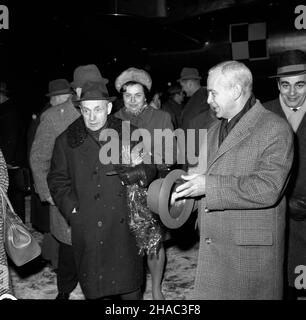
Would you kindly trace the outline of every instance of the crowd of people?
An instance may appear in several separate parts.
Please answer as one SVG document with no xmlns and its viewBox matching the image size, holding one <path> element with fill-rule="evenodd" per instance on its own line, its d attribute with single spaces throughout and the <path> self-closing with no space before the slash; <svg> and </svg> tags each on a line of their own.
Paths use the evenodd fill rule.
<svg viewBox="0 0 306 320">
<path fill-rule="evenodd" d="M 152 275 L 152 299 L 163 300 L 162 283 L 166 262 L 164 242 L 170 235 L 158 216 L 150 210 L 147 203 L 147 194 L 150 183 L 156 179 L 165 177 L 173 168 L 183 168 L 187 173 L 181 177 L 183 182 L 173 191 L 170 206 L 185 198 L 194 198 L 200 242 L 194 289 L 189 299 L 294 299 L 305 294 L 305 290 L 296 288 L 296 267 L 306 264 L 306 194 L 305 171 L 306 143 L 306 54 L 298 49 L 280 53 L 275 79 L 280 94 L 274 101 L 264 102 L 253 94 L 253 75 L 246 65 L 237 61 L 225 61 L 211 67 L 208 72 L 207 83 L 201 83 L 202 78 L 197 68 L 183 67 L 176 83 L 168 87 L 167 100 L 152 92 L 152 78 L 147 71 L 133 67 L 125 70 L 116 77 L 115 86 L 119 96 L 110 96 L 107 86 L 109 82 L 95 64 L 78 66 L 74 71 L 72 83 L 65 79 L 50 80 L 47 95 L 49 101 L 28 127 L 28 149 L 23 157 L 19 142 L 23 128 L 16 122 L 15 109 L 7 87 L 3 81 L 0 91 L 0 185 L 8 194 L 21 217 L 25 222 L 24 199 L 27 189 L 31 196 L 31 224 L 43 233 L 42 256 L 56 270 L 58 294 L 55 299 L 68 299 L 78 282 L 86 299 L 125 300 L 141 300 L 145 266 Z M 187 148 L 177 143 L 176 136 L 172 135 L 172 162 L 166 160 L 167 146 L 156 140 L 155 130 L 166 130 L 173 133 L 177 128 L 185 132 L 193 129 L 195 150 L 198 160 L 197 165 L 179 164 L 177 158 L 182 149 L 186 159 Z M 3 242 L 3 213 L 0 205 L 0 264 L 3 280 L 0 284 L 0 294 L 13 294 L 10 284 L 8 268 Z M 207 143 L 200 145 L 202 129 L 207 129 Z M 117 159 L 109 147 L 110 140 L 118 149 Z M 18 185 L 20 168 L 26 188 Z M 138 144 L 131 138 L 136 132 L 140 138 Z M 106 162 L 105 157 L 118 160 Z M 28 168 L 29 178 L 25 177 Z"/>
</svg>

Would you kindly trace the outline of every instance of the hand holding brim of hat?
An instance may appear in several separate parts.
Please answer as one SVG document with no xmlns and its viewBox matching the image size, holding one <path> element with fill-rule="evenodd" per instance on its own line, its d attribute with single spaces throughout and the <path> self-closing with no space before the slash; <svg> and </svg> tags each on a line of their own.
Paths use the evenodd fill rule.
<svg viewBox="0 0 306 320">
<path fill-rule="evenodd" d="M 205 175 L 197 174 L 192 174 L 190 175 L 182 175 L 182 179 L 186 182 L 178 186 L 173 194 L 171 199 L 174 201 L 181 198 L 203 196 L 205 193 Z"/>
</svg>

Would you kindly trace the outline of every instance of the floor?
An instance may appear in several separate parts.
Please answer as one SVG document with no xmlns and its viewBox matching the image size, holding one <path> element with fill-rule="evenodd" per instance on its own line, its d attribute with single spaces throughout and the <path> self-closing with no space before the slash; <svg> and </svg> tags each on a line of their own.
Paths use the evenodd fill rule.
<svg viewBox="0 0 306 320">
<path fill-rule="evenodd" d="M 165 243 L 167 259 L 162 287 L 166 300 L 183 300 L 188 299 L 189 294 L 193 288 L 197 258 L 198 245 L 197 236 L 193 228 L 186 228 L 186 230 L 177 230 L 175 235 Z M 54 299 L 57 294 L 56 281 L 56 274 L 49 264 L 45 265 L 40 262 L 40 259 L 36 259 L 21 267 L 16 267 L 10 263 L 10 272 L 15 296 L 19 299 Z M 42 234 L 34 230 L 29 222 L 29 199 L 26 200 L 26 213 L 27 211 L 26 223 L 32 232 L 36 239 L 40 242 L 42 241 Z M 147 273 L 146 281 L 143 298 L 145 300 L 152 300 L 151 291 L 151 278 L 149 273 Z M 70 299 L 75 300 L 83 300 L 84 297 L 79 286 L 71 294 Z M 181 239 L 177 241 L 173 239 Z"/>
</svg>

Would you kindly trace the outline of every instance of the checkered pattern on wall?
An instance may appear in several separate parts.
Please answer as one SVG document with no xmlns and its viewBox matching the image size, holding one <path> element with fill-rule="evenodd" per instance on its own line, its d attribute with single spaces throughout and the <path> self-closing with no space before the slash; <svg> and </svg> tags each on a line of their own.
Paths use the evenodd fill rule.
<svg viewBox="0 0 306 320">
<path fill-rule="evenodd" d="M 249 23 L 231 24 L 229 27 L 229 40 L 231 44 L 232 52 L 232 60 L 256 60 L 265 59 L 269 58 L 267 47 L 267 37 L 266 22 L 261 22 L 259 23 Z"/>
</svg>

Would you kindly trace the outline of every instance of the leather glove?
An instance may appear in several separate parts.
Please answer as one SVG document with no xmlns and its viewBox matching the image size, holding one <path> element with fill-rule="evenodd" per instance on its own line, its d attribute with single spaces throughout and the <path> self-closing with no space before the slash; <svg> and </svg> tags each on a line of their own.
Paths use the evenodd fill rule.
<svg viewBox="0 0 306 320">
<path fill-rule="evenodd" d="M 126 167 L 116 168 L 116 172 L 117 171 L 120 178 L 124 185 L 130 185 L 136 183 L 137 183 L 142 187 L 147 187 L 152 181 L 155 178 L 156 174 L 156 170 L 155 165 L 149 165 L 141 164 L 134 167 Z"/>
<path fill-rule="evenodd" d="M 291 218 L 298 221 L 302 221 L 306 219 L 306 198 L 304 197 L 299 197 L 297 198 L 291 198 L 289 201 L 289 213 L 290 218 Z"/>
</svg>

